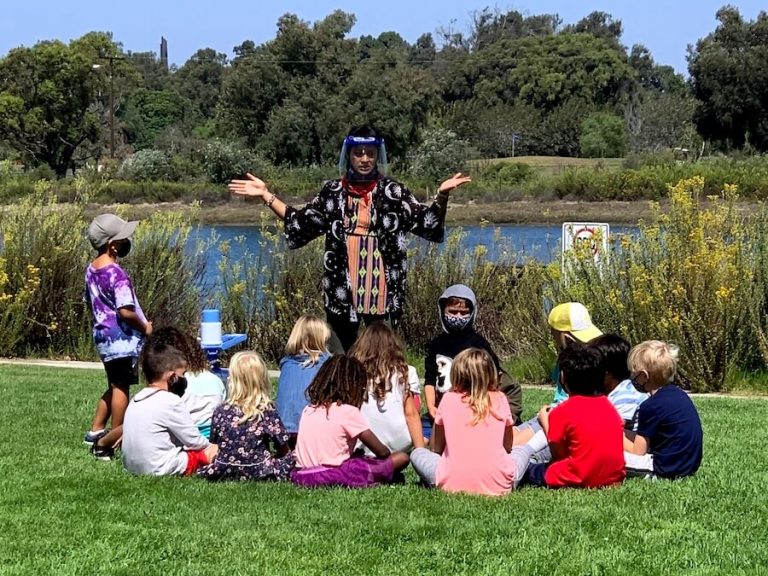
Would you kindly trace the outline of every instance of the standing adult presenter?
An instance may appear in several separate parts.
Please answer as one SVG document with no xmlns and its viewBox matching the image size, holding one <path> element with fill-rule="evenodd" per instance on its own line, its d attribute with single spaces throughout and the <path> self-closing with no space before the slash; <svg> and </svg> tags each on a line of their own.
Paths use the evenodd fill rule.
<svg viewBox="0 0 768 576">
<path fill-rule="evenodd" d="M 339 159 L 340 179 L 328 180 L 318 194 L 303 208 L 297 209 L 288 205 L 271 192 L 264 181 L 250 174 L 243 180 L 231 180 L 229 190 L 235 194 L 260 198 L 284 223 L 284 234 L 290 249 L 299 248 L 321 235 L 325 235 L 323 290 L 324 306 L 328 321 L 344 349 L 348 350 L 355 341 L 361 321 L 367 324 L 379 320 L 388 320 L 394 325 L 398 325 L 403 313 L 407 265 L 407 232 L 434 242 L 443 242 L 445 234 L 445 218 L 449 192 L 472 179 L 459 173 L 441 183 L 431 205 L 421 204 L 405 186 L 386 176 L 387 160 L 384 139 L 370 126 L 362 126 L 351 130 L 344 140 Z"/>
</svg>

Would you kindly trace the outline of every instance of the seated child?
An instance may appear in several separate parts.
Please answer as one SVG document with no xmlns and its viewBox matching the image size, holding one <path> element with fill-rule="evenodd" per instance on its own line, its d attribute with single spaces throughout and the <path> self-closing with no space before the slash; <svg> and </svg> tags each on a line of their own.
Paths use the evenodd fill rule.
<svg viewBox="0 0 768 576">
<path fill-rule="evenodd" d="M 349 355 L 358 360 L 366 367 L 368 375 L 368 385 L 366 398 L 360 410 L 366 419 L 372 431 L 390 451 L 410 451 L 413 446 L 423 446 L 424 440 L 420 417 L 408 382 L 410 371 L 406 362 L 404 350 L 392 328 L 384 322 L 375 322 L 367 327 L 350 350 Z M 371 450 L 361 444 L 359 446 L 368 457 L 373 455 Z"/>
<path fill-rule="evenodd" d="M 500 375 L 499 389 L 506 395 L 514 421 L 518 422 L 522 409 L 522 390 L 519 384 L 515 382 L 502 370 L 498 359 L 487 340 L 474 330 L 474 324 L 478 308 L 474 292 L 468 286 L 457 284 L 446 289 L 438 300 L 438 310 L 443 332 L 432 340 L 428 345 L 425 361 L 425 375 L 424 384 L 425 398 L 429 416 L 434 419 L 442 394 L 450 388 L 450 383 L 445 381 L 445 377 L 450 374 L 450 365 L 454 357 L 460 352 L 469 348 L 477 348 L 485 350 L 490 354 Z"/>
<path fill-rule="evenodd" d="M 180 351 L 165 344 L 150 344 L 143 350 L 142 371 L 149 384 L 132 398 L 126 411 L 123 429 L 122 449 L 124 466 L 130 473 L 152 475 L 190 475 L 203 465 L 207 464 L 215 457 L 218 447 L 200 434 L 181 398 L 186 388 L 186 360 Z"/>
<path fill-rule="evenodd" d="M 570 342 L 588 343 L 603 333 L 595 327 L 585 306 L 576 302 L 569 302 L 557 305 L 549 312 L 548 321 L 558 355 Z M 541 428 L 538 418 L 534 417 L 516 428 L 514 444 L 523 444 L 528 442 Z M 554 407 L 569 397 L 560 381 L 561 369 L 556 362 L 550 377 L 555 387 L 555 393 L 552 405 Z M 538 461 L 545 462 L 551 459 L 548 448 L 545 447 L 537 457 Z"/>
<path fill-rule="evenodd" d="M 421 409 L 421 383 L 416 369 L 413 365 L 408 365 L 408 386 L 416 408 L 416 411 L 420 413 Z"/>
<path fill-rule="evenodd" d="M 614 406 L 624 422 L 625 429 L 632 429 L 636 424 L 636 415 L 639 405 L 647 399 L 650 395 L 637 391 L 631 381 L 627 360 L 631 345 L 623 338 L 614 334 L 604 334 L 592 340 L 589 344 L 594 347 L 601 353 L 604 376 L 604 391 L 607 395 L 608 399 Z"/>
<path fill-rule="evenodd" d="M 560 381 L 569 397 L 553 408 L 547 405 L 540 410 L 539 417 L 543 431 L 538 432 L 527 445 L 535 449 L 537 441 L 543 443 L 548 440 L 552 458 L 551 463 L 533 464 L 528 469 L 527 480 L 530 484 L 552 488 L 572 487 L 587 488 L 597 488 L 621 483 L 625 476 L 623 449 L 623 422 L 616 410 L 603 393 L 603 378 L 601 372 L 601 358 L 599 352 L 593 347 L 579 343 L 571 343 L 558 355 L 558 364 L 561 370 Z"/>
<path fill-rule="evenodd" d="M 271 385 L 267 368 L 260 355 L 252 351 L 243 351 L 235 354 L 229 363 L 228 400 L 216 408 L 212 420 L 211 441 L 219 445 L 219 452 L 211 464 L 199 470 L 198 475 L 209 480 L 287 480 L 296 463 L 288 445 L 288 435 L 271 401 Z"/>
<path fill-rule="evenodd" d="M 211 421 L 214 411 L 224 400 L 226 393 L 224 384 L 218 376 L 209 370 L 207 359 L 202 348 L 196 340 L 173 327 L 165 327 L 154 331 L 150 341 L 155 344 L 164 343 L 181 351 L 187 361 L 187 371 L 185 375 L 187 382 L 187 387 L 182 399 L 201 434 L 209 439 L 211 430 Z"/>
<path fill-rule="evenodd" d="M 295 453 L 297 466 L 291 477 L 295 484 L 308 487 L 335 485 L 356 488 L 368 487 L 391 482 L 395 474 L 408 466 L 409 456 L 403 452 L 392 453 L 372 432 L 360 409 L 367 393 L 367 373 L 364 366 L 356 359 L 341 355 L 334 355 L 323 365 L 307 390 L 310 403 L 303 411 L 300 421 Z M 358 439 L 372 451 L 376 458 L 357 456 L 353 454 Z"/>
<path fill-rule="evenodd" d="M 650 475 L 673 479 L 693 475 L 700 466 L 703 454 L 703 432 L 698 412 L 688 395 L 674 383 L 677 370 L 679 351 L 674 345 L 658 341 L 645 341 L 631 349 L 628 362 L 633 382 L 651 396 L 639 406 L 637 432 L 627 431 L 624 443 L 627 472 L 629 476 Z"/>
<path fill-rule="evenodd" d="M 492 357 L 486 350 L 471 348 L 459 353 L 453 361 L 451 372 L 452 389 L 443 395 L 434 420 L 431 449 L 417 447 L 412 454 L 412 464 L 424 483 L 449 492 L 463 492 L 493 496 L 505 495 L 517 486 L 527 467 L 532 451 L 523 445 L 512 449 L 513 420 L 506 396 L 498 390 L 498 370 Z"/>
<path fill-rule="evenodd" d="M 306 315 L 299 318 L 292 329 L 285 350 L 285 355 L 280 361 L 280 369 L 276 405 L 280 418 L 290 437 L 290 446 L 295 445 L 301 413 L 308 404 L 306 390 L 324 362 L 329 358 L 328 348 L 331 331 L 326 322 L 313 316 Z"/>
</svg>

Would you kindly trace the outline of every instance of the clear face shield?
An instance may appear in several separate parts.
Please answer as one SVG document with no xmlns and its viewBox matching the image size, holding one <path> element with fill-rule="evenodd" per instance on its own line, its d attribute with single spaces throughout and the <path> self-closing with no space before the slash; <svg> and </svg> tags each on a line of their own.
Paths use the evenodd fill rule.
<svg viewBox="0 0 768 576">
<path fill-rule="evenodd" d="M 387 157 L 384 139 L 372 137 L 367 137 L 347 136 L 344 140 L 339 159 L 338 167 L 341 176 L 345 176 L 350 168 L 355 168 L 351 165 L 354 161 L 361 160 L 370 159 L 374 156 L 374 167 L 380 175 L 386 175 L 387 169 Z M 351 160 L 353 155 L 356 160 Z"/>
</svg>

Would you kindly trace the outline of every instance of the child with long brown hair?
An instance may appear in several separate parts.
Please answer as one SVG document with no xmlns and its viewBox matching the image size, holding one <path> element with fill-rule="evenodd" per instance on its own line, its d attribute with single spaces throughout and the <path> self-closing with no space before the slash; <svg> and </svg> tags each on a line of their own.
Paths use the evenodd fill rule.
<svg viewBox="0 0 768 576">
<path fill-rule="evenodd" d="M 368 326 L 348 353 L 360 361 L 366 368 L 368 376 L 367 397 L 362 405 L 361 410 L 377 437 L 392 451 L 409 451 L 413 447 L 424 447 L 423 433 L 419 414 L 409 384 L 409 367 L 405 359 L 404 350 L 392 328 L 384 322 L 375 322 Z M 371 454 L 369 450 L 365 449 L 367 455 Z"/>
<path fill-rule="evenodd" d="M 514 420 L 505 394 L 498 390 L 498 372 L 492 357 L 486 350 L 471 347 L 455 356 L 450 373 L 452 389 L 443 396 L 435 416 L 431 446 L 431 450 L 416 447 L 411 456 L 414 468 L 425 483 L 450 492 L 464 492 L 495 496 L 506 494 L 517 486 L 524 474 L 533 450 L 526 446 L 512 447 Z"/>
<path fill-rule="evenodd" d="M 288 448 L 288 435 L 271 401 L 271 385 L 266 365 L 259 354 L 253 351 L 243 351 L 235 354 L 229 363 L 228 400 L 217 408 L 213 414 L 211 434 L 212 441 L 219 444 L 219 453 L 212 463 L 199 471 L 199 475 L 210 480 L 287 480 L 294 466 L 294 459 Z"/>
<path fill-rule="evenodd" d="M 321 368 L 307 390 L 310 404 L 303 410 L 300 422 L 295 453 L 297 468 L 292 475 L 293 483 L 309 487 L 336 485 L 358 488 L 391 482 L 395 473 L 401 471 L 408 465 L 409 457 L 405 452 L 392 452 L 375 435 L 360 410 L 367 393 L 367 372 L 358 359 L 334 354 Z M 374 458 L 353 455 L 358 440 L 373 452 Z"/>
</svg>

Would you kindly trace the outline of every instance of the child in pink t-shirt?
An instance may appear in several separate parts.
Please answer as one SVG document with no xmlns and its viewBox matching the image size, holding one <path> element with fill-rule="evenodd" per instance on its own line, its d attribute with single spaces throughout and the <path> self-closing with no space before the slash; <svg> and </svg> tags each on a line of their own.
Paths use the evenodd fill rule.
<svg viewBox="0 0 768 576">
<path fill-rule="evenodd" d="M 367 487 L 391 482 L 395 473 L 404 469 L 409 463 L 409 456 L 403 452 L 391 452 L 375 435 L 359 409 L 367 395 L 367 373 L 365 367 L 356 359 L 336 354 L 323 365 L 307 389 L 307 393 L 310 403 L 303 411 L 300 419 L 295 453 L 297 468 L 292 475 L 292 481 L 298 485 L 310 487 L 329 485 L 337 485 L 349 487 Z M 375 457 L 353 456 L 355 446 L 358 440 L 368 447 Z"/>
<path fill-rule="evenodd" d="M 411 454 L 412 465 L 426 484 L 450 492 L 464 492 L 493 496 L 505 495 L 515 488 L 524 474 L 533 450 L 526 446 L 513 447 L 513 420 L 506 396 L 498 390 L 498 374 L 494 361 L 487 351 L 471 347 L 455 356 L 451 370 L 452 389 L 443 396 L 435 417 L 431 450 L 417 447 Z"/>
</svg>

